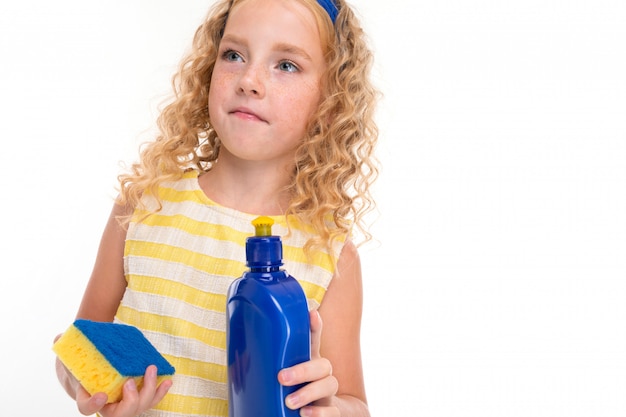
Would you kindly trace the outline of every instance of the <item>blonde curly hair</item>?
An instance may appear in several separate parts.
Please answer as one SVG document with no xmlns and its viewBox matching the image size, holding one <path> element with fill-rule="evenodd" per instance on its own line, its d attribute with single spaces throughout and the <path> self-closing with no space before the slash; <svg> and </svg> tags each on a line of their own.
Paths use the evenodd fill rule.
<svg viewBox="0 0 626 417">
<path fill-rule="evenodd" d="M 313 227 L 317 235 L 310 238 L 304 248 L 307 252 L 316 247 L 330 247 L 336 238 L 351 233 L 355 225 L 362 234 L 363 243 L 371 238 L 364 224 L 364 216 L 375 208 L 370 189 L 378 174 L 377 161 L 373 154 L 379 131 L 373 119 L 378 93 L 369 79 L 373 56 L 367 44 L 365 34 L 353 12 L 344 0 L 334 0 L 339 12 L 334 26 L 323 8 L 314 0 L 297 0 L 309 7 L 316 17 L 327 62 L 327 69 L 322 81 L 321 103 L 309 123 L 306 136 L 297 149 L 292 177 L 287 188 L 290 196 L 290 203 L 285 213 L 288 219 L 291 215 Z M 233 6 L 246 0 L 222 0 L 214 4 L 205 20 L 196 31 L 190 52 L 181 62 L 179 69 L 172 79 L 174 94 L 172 101 L 162 110 L 157 122 L 160 134 L 141 151 L 139 162 L 133 164 L 129 172 L 119 176 L 120 192 L 118 203 L 130 207 L 144 207 L 140 198 L 145 191 L 156 196 L 156 190 L 161 183 L 178 179 L 188 169 L 208 171 L 219 158 L 220 142 L 209 118 L 208 101 L 211 77 L 217 57 L 219 45 L 229 13 Z"/>
</svg>

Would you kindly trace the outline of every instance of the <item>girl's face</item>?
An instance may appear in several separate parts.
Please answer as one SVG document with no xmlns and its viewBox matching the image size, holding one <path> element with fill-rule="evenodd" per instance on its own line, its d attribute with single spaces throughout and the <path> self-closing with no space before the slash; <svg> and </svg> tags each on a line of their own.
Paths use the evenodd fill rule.
<svg viewBox="0 0 626 417">
<path fill-rule="evenodd" d="M 218 51 L 218 58 L 213 71 L 209 95 L 209 111 L 211 123 L 223 144 L 220 155 L 225 151 L 237 158 L 245 160 L 270 161 L 286 164 L 292 164 L 295 149 L 305 135 L 307 124 L 320 101 L 320 81 L 326 66 L 322 49 L 319 32 L 313 13 L 298 1 L 290 0 L 246 0 L 235 5 L 231 10 Z"/>
</svg>

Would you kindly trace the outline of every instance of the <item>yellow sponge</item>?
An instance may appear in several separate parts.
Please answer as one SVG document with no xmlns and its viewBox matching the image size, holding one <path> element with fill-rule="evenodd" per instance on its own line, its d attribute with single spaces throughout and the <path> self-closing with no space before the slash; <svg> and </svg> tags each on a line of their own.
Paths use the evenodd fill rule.
<svg viewBox="0 0 626 417">
<path fill-rule="evenodd" d="M 174 374 L 175 369 L 154 347 L 137 328 L 127 325 L 78 319 L 69 328 L 53 345 L 53 350 L 61 361 L 88 392 L 92 395 L 98 392 L 103 392 L 107 394 L 109 403 L 121 400 L 122 394 L 122 385 L 130 378 L 134 378 L 139 390 L 143 383 L 143 376 L 147 367 L 151 365 L 157 365 L 157 379 L 158 383 Z"/>
</svg>

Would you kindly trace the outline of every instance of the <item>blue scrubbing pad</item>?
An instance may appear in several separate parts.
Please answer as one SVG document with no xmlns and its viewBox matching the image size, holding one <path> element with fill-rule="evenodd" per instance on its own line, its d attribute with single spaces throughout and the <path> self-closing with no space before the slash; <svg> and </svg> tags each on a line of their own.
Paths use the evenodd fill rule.
<svg viewBox="0 0 626 417">
<path fill-rule="evenodd" d="M 129 378 L 135 379 L 139 390 L 143 384 L 143 376 L 147 367 L 154 364 L 157 368 L 157 381 L 160 382 L 175 373 L 175 369 L 155 348 L 138 329 L 132 326 L 122 324 L 78 319 L 70 327 L 54 344 L 53 349 L 61 361 L 88 392 L 92 395 L 98 392 L 105 392 L 108 396 L 108 402 L 115 402 L 121 400 L 123 383 Z"/>
</svg>

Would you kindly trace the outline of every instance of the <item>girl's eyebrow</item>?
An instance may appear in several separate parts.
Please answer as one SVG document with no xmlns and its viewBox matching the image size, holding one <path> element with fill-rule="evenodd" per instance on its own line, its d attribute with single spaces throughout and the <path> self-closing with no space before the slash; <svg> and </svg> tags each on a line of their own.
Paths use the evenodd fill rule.
<svg viewBox="0 0 626 417">
<path fill-rule="evenodd" d="M 308 61 L 312 61 L 311 56 L 303 49 L 291 44 L 285 43 L 279 43 L 274 46 L 274 49 L 279 52 L 296 55 Z"/>
<path fill-rule="evenodd" d="M 273 50 L 284 53 L 295 55 L 312 62 L 311 56 L 303 49 L 299 47 L 289 43 L 281 43 L 283 42 L 273 45 Z M 227 34 L 222 37 L 221 42 L 227 42 L 232 43 L 238 45 L 246 45 L 247 43 L 244 39 L 232 34 Z"/>
<path fill-rule="evenodd" d="M 234 35 L 230 34 L 225 34 L 220 41 L 220 43 L 225 41 L 241 45 L 245 44 L 244 40 Z"/>
</svg>

